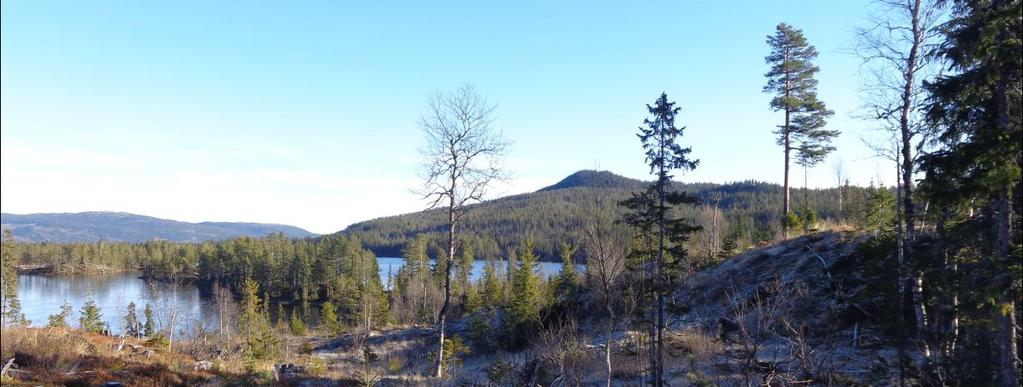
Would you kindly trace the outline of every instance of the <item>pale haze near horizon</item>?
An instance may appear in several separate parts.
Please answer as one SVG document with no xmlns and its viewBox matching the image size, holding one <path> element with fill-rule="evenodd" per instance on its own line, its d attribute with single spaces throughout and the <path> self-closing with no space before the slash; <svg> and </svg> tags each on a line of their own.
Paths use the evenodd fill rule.
<svg viewBox="0 0 1023 387">
<path fill-rule="evenodd" d="M 650 179 L 635 131 L 662 90 L 682 107 L 678 123 L 687 127 L 682 141 L 702 163 L 696 171 L 679 176 L 681 181 L 722 183 L 749 179 L 781 183 L 782 154 L 771 133 L 782 116 L 769 110 L 764 85 L 766 38 L 780 21 L 799 27 L 820 52 L 819 95 L 835 113 L 828 126 L 843 131 L 836 153 L 808 174 L 811 187 L 835 186 L 834 161 L 841 158 L 852 183 L 891 182 L 892 166 L 873 157 L 860 138 L 876 136 L 870 123 L 854 118 L 859 109 L 859 59 L 848 53 L 855 27 L 864 23 L 865 3 L 801 1 L 716 4 L 668 2 L 625 4 L 587 2 L 582 5 L 534 3 L 467 5 L 429 3 L 347 5 L 329 2 L 248 4 L 239 2 L 161 4 L 2 1 L 0 193 L 3 213 L 120 211 L 185 221 L 239 221 L 289 224 L 328 234 L 360 220 L 421 210 L 426 204 L 414 194 L 422 135 L 417 123 L 430 95 L 469 82 L 498 107 L 496 125 L 513 144 L 505 163 L 513 179 L 492 189 L 490 197 L 533 191 L 582 169 L 601 169 L 637 179 Z M 792 185 L 802 187 L 803 171 L 793 164 Z"/>
</svg>

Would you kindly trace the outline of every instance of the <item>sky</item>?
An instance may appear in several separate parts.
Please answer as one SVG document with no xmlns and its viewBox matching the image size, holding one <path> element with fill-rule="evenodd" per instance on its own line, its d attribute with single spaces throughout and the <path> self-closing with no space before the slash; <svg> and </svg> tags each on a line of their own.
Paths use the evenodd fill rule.
<svg viewBox="0 0 1023 387">
<path fill-rule="evenodd" d="M 482 2 L 473 5 L 450 2 L 222 1 L 126 2 L 2 1 L 0 63 L 0 207 L 6 213 L 120 211 L 185 221 L 238 221 L 292 224 L 321 234 L 337 231 L 356 221 L 422 210 L 427 203 L 411 192 L 421 184 L 416 172 L 424 138 L 417 124 L 430 95 L 470 83 L 497 107 L 495 125 L 513 145 L 504 162 L 512 178 L 494 189 L 492 197 L 534 191 L 581 169 L 609 170 L 632 178 L 651 179 L 635 132 L 662 91 L 683 108 L 677 122 L 687 127 L 681 141 L 701 163 L 697 169 L 677 177 L 682 181 L 723 183 L 751 179 L 781 183 L 783 159 L 772 133 L 783 117 L 767 107 L 771 96 L 763 93 L 767 37 L 781 21 L 800 27 L 819 52 L 819 96 L 835 113 L 828 126 L 843 132 L 835 143 L 839 151 L 808 174 L 810 187 L 835 186 L 834 164 L 840 160 L 853 184 L 890 180 L 887 163 L 874 158 L 862 139 L 876 137 L 875 124 L 859 118 L 861 81 L 860 60 L 850 53 L 856 27 L 864 24 L 869 8 L 864 1 L 812 1 Z M 802 185 L 802 171 L 793 170 L 793 184 Z"/>
</svg>

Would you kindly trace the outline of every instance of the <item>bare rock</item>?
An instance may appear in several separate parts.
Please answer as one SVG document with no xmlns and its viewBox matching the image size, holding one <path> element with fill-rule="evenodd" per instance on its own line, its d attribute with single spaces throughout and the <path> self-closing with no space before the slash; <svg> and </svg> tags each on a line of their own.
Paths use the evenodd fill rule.
<svg viewBox="0 0 1023 387">
<path fill-rule="evenodd" d="M 196 362 L 194 369 L 197 371 L 209 371 L 213 369 L 214 365 L 215 364 L 211 361 L 207 360 L 201 360 Z"/>
</svg>

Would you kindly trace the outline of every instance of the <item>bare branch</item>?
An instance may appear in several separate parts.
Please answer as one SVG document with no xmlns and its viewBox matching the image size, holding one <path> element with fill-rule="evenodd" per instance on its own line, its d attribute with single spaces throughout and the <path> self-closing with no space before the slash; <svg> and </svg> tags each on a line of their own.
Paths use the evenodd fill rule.
<svg viewBox="0 0 1023 387">
<path fill-rule="evenodd" d="M 419 150 L 423 161 L 419 171 L 424 184 L 417 192 L 424 200 L 428 200 L 428 209 L 446 207 L 448 216 L 447 259 L 452 259 L 457 249 L 459 224 L 466 211 L 466 205 L 484 200 L 488 187 L 494 182 L 504 179 L 506 175 L 500 166 L 499 159 L 506 154 L 510 145 L 494 127 L 496 105 L 489 104 L 471 85 L 467 84 L 448 94 L 437 93 L 429 99 L 427 113 L 420 118 L 419 125 L 426 137 L 426 144 Z M 446 314 L 449 308 L 451 295 L 451 263 L 445 266 L 444 291 L 444 301 L 439 313 L 438 322 L 440 335 L 436 376 L 441 377 L 443 372 Z"/>
</svg>

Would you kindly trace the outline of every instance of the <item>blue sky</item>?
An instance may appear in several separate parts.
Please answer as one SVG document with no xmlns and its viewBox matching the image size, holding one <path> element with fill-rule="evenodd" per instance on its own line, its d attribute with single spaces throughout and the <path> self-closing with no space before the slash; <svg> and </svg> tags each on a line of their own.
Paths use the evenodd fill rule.
<svg viewBox="0 0 1023 387">
<path fill-rule="evenodd" d="M 430 94 L 470 82 L 499 107 L 497 125 L 514 145 L 505 162 L 514 178 L 497 189 L 499 195 L 536 190 L 580 169 L 605 169 L 634 178 L 649 178 L 635 131 L 647 114 L 644 107 L 664 91 L 683 108 L 679 122 L 688 127 L 683 140 L 702 164 L 683 181 L 781 180 L 782 154 L 771 133 L 782 117 L 768 109 L 769 95 L 762 94 L 766 37 L 780 21 L 800 27 L 820 52 L 819 95 L 836 113 L 829 126 L 843 131 L 836 155 L 810 173 L 811 186 L 835 185 L 832 163 L 840 157 L 855 184 L 888 179 L 888 165 L 873 159 L 860 138 L 874 136 L 871 123 L 854 118 L 859 106 L 859 60 L 849 53 L 855 27 L 862 24 L 868 7 L 861 1 L 611 2 L 488 2 L 472 5 L 444 2 L 191 2 L 2 1 L 2 211 L 18 213 L 103 210 L 124 211 L 188 221 L 216 220 L 288 223 L 325 234 L 369 218 L 419 210 L 425 204 L 409 191 L 417 186 L 417 150 L 423 138 L 416 124 Z M 802 185 L 801 170 L 792 177 Z"/>
</svg>

